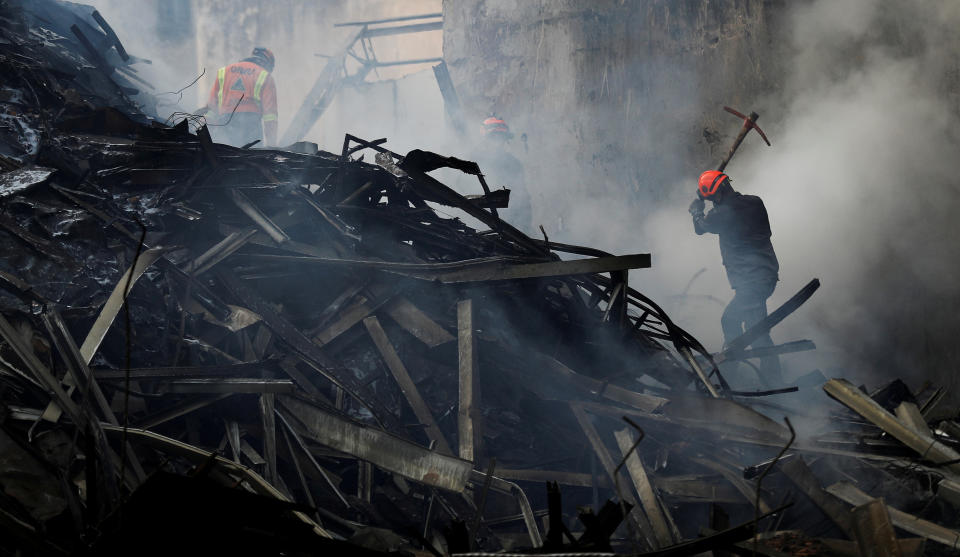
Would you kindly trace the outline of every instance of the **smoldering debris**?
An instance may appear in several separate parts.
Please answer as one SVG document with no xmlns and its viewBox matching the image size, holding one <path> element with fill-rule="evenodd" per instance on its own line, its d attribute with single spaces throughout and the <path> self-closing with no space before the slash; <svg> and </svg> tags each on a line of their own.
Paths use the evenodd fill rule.
<svg viewBox="0 0 960 557">
<path fill-rule="evenodd" d="M 913 393 L 900 382 L 869 394 L 839 379 L 808 378 L 841 403 L 814 431 L 796 435 L 792 421 L 817 419 L 815 411 L 791 408 L 795 387 L 745 393 L 726 383 L 717 364 L 759 357 L 748 341 L 795 311 L 820 285 L 815 281 L 724 353 L 712 355 L 650 300 L 627 285 L 628 270 L 649 267 L 647 254 L 620 255 L 528 237 L 496 215 L 509 196 L 481 189 L 477 164 L 424 151 L 396 154 L 383 142 L 347 136 L 338 155 L 304 142 L 281 150 L 241 149 L 213 143 L 202 120 L 187 118 L 170 127 L 154 122 L 103 67 L 86 58 L 82 42 L 51 35 L 50 21 L 96 22 L 103 37 L 81 30 L 103 61 L 126 52 L 109 38 L 108 25 L 49 1 L 42 21 L 10 2 L 0 5 L 0 58 L 11 92 L 0 105 L 25 124 L 3 129 L 0 285 L 0 549 L 19 555 L 253 553 L 265 555 L 551 553 L 691 555 L 707 551 L 769 555 L 865 554 L 879 544 L 895 555 L 946 554 L 960 545 L 956 508 L 960 503 L 960 424 L 934 414 L 942 389 Z M 464 198 L 428 174 L 441 167 L 478 177 L 478 195 Z M 446 212 L 462 211 L 488 227 L 478 232 Z M 808 340 L 764 350 L 783 353 L 814 348 Z"/>
</svg>

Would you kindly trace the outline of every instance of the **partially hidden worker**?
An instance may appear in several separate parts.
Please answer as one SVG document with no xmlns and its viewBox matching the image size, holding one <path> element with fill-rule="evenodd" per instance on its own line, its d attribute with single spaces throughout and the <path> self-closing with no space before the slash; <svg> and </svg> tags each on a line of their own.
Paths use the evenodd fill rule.
<svg viewBox="0 0 960 557">
<path fill-rule="evenodd" d="M 271 75 L 275 64 L 274 54 L 266 47 L 255 47 L 251 56 L 219 69 L 208 99 L 207 108 L 207 119 L 212 137 L 215 141 L 236 146 L 242 146 L 258 140 L 264 145 L 275 146 L 277 139 L 277 95 L 275 83 Z"/>
<path fill-rule="evenodd" d="M 689 207 L 696 234 L 718 234 L 721 254 L 728 280 L 735 294 L 723 312 L 721 323 L 725 345 L 737 338 L 753 325 L 767 317 L 766 301 L 773 293 L 778 280 L 779 264 L 771 242 L 771 230 L 766 208 L 758 196 L 740 194 L 732 188 L 729 177 L 720 171 L 711 170 L 701 173 L 698 185 L 698 196 Z M 777 387 L 783 384 L 779 358 L 775 355 L 761 359 L 759 382 L 766 387 Z M 767 331 L 750 344 L 756 348 L 774 345 Z M 726 373 L 736 376 L 740 366 L 727 366 Z M 704 214 L 705 200 L 712 201 L 713 207 L 708 213 Z"/>
</svg>

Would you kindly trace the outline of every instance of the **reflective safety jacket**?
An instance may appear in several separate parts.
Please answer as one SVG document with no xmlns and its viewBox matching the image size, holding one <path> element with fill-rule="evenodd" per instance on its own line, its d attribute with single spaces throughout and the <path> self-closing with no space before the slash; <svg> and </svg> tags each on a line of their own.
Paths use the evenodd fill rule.
<svg viewBox="0 0 960 557">
<path fill-rule="evenodd" d="M 249 61 L 241 61 L 219 69 L 207 103 L 213 114 L 228 115 L 234 112 L 251 112 L 260 113 L 265 123 L 277 120 L 277 97 L 275 83 L 270 73 L 257 64 Z"/>
</svg>

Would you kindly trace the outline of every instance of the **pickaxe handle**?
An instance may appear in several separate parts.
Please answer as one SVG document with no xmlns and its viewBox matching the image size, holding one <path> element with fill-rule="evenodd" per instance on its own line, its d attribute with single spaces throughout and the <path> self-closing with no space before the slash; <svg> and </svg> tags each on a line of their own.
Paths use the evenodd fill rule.
<svg viewBox="0 0 960 557">
<path fill-rule="evenodd" d="M 756 129 L 768 146 L 771 145 L 762 130 L 755 123 L 759 116 L 756 112 L 751 112 L 748 117 L 728 107 L 724 107 L 725 110 L 739 117 L 743 118 L 744 124 L 727 154 L 717 169 L 722 173 L 732 157 L 737 150 L 747 134 L 752 129 Z"/>
</svg>

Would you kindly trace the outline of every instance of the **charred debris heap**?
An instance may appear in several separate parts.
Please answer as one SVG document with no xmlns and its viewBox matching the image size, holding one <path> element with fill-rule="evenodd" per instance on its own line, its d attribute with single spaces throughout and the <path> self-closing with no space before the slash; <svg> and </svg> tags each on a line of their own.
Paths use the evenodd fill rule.
<svg viewBox="0 0 960 557">
<path fill-rule="evenodd" d="M 913 394 L 899 381 L 870 394 L 839 379 L 812 382 L 842 404 L 803 437 L 757 410 L 804 420 L 804 410 L 790 407 L 792 389 L 744 394 L 725 384 L 716 364 L 760 356 L 746 348 L 752 339 L 784 318 L 815 291 L 816 281 L 722 353 L 711 355 L 650 300 L 628 286 L 627 270 L 650 266 L 647 255 L 618 256 L 528 236 L 497 217 L 509 194 L 487 189 L 477 164 L 418 150 L 399 156 L 377 142 L 347 136 L 340 155 L 303 143 L 281 150 L 240 149 L 212 143 L 202 121 L 188 117 L 169 127 L 149 119 L 134 64 L 106 22 L 90 8 L 45 1 L 0 3 L 0 167 L 0 340 L 0 554 L 11 555 L 117 554 L 418 555 L 481 552 L 633 554 L 886 555 L 954 554 L 960 546 L 956 511 L 960 501 L 960 426 L 950 420 L 931 423 L 942 389 Z M 478 196 L 463 197 L 428 174 L 445 166 L 478 177 Z M 444 213 L 456 209 L 488 227 L 478 232 Z M 781 353 L 813 348 L 808 340 L 767 349 Z"/>
</svg>

